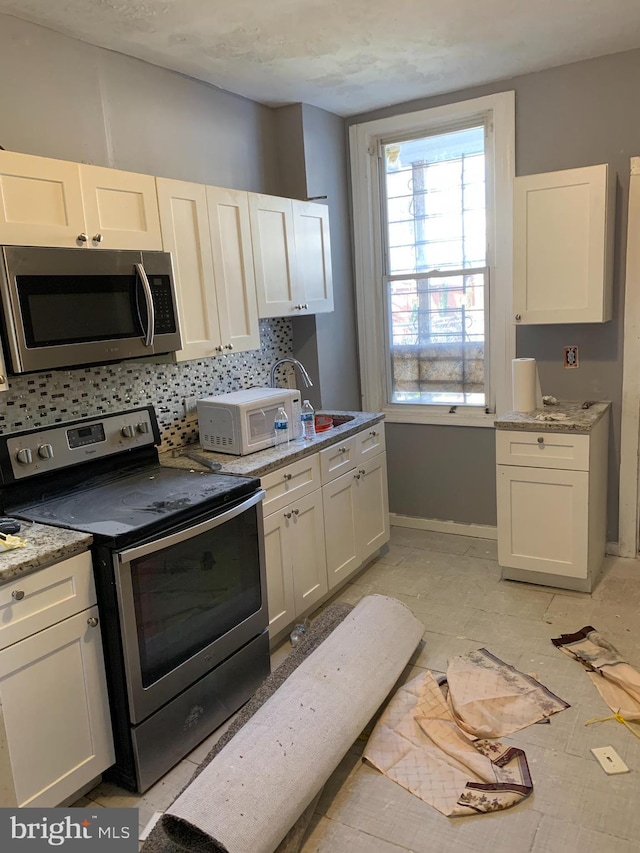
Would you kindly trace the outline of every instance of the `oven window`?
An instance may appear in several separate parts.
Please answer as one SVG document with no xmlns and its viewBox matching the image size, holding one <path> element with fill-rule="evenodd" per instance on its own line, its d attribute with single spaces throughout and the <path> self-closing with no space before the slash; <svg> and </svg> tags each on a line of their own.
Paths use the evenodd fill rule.
<svg viewBox="0 0 640 853">
<path fill-rule="evenodd" d="M 211 530 L 130 563 L 143 687 L 148 687 L 259 610 L 261 605 L 260 566 L 256 506 Z"/>
</svg>

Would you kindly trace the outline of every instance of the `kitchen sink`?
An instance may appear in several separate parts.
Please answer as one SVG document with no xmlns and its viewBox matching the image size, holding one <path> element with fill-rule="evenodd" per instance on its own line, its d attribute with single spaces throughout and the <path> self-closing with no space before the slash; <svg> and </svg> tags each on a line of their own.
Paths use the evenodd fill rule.
<svg viewBox="0 0 640 853">
<path fill-rule="evenodd" d="M 335 427 L 343 425 L 349 422 L 354 420 L 354 416 L 343 414 L 332 414 L 331 416 L 333 420 L 333 426 Z"/>
</svg>

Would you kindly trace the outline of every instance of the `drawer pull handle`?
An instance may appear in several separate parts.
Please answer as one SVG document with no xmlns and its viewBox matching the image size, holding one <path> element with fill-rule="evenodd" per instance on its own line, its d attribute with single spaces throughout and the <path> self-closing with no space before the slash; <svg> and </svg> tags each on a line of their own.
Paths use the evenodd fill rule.
<svg viewBox="0 0 640 853">
<path fill-rule="evenodd" d="M 290 473 L 285 473 L 284 476 L 284 480 L 288 481 L 292 479 L 292 474 Z"/>
<path fill-rule="evenodd" d="M 25 597 L 25 592 L 22 590 L 14 590 L 11 594 L 13 599 L 17 601 L 21 600 Z"/>
<path fill-rule="evenodd" d="M 358 473 L 361 475 L 365 475 L 366 473 L 365 469 L 358 469 Z"/>
<path fill-rule="evenodd" d="M 99 623 L 99 619 L 96 617 L 89 617 L 87 620 L 87 624 L 91 627 L 96 627 Z"/>
<path fill-rule="evenodd" d="M 537 441 L 541 446 L 544 442 L 544 438 L 541 436 L 537 438 Z"/>
<path fill-rule="evenodd" d="M 375 437 L 378 435 L 377 431 L 373 430 L 369 432 L 370 436 Z"/>
<path fill-rule="evenodd" d="M 361 477 L 362 476 L 358 473 L 359 474 L 354 474 L 354 479 L 355 479 L 359 480 Z"/>
<path fill-rule="evenodd" d="M 292 515 L 292 512 L 286 512 L 285 511 L 284 516 L 286 519 L 290 519 Z"/>
<path fill-rule="evenodd" d="M 347 448 L 345 447 L 340 447 L 339 450 L 340 453 L 343 454 L 347 453 Z"/>
<path fill-rule="evenodd" d="M 297 509 L 293 509 L 292 511 L 294 515 L 298 516 L 299 514 L 299 510 Z"/>
</svg>

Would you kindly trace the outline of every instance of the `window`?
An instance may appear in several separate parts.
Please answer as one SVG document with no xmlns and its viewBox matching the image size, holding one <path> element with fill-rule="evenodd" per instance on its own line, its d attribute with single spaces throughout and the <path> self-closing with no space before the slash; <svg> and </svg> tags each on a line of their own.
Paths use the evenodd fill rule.
<svg viewBox="0 0 640 853">
<path fill-rule="evenodd" d="M 364 409 L 385 410 L 390 420 L 492 424 L 490 413 L 508 408 L 508 375 L 514 347 L 511 311 L 511 198 L 513 174 L 513 92 L 353 126 L 351 140 L 359 330 Z"/>
</svg>

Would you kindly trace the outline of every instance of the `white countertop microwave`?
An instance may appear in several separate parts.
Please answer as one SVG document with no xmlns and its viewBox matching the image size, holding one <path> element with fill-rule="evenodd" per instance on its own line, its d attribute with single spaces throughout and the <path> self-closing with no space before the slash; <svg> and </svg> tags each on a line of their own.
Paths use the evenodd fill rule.
<svg viewBox="0 0 640 853">
<path fill-rule="evenodd" d="M 301 396 L 299 390 L 258 387 L 200 399 L 197 403 L 200 442 L 203 449 L 236 455 L 246 455 L 275 445 L 274 422 L 279 407 L 285 408 L 289 422 L 289 438 L 297 438 L 301 433 L 300 411 L 301 407 Z"/>
</svg>

